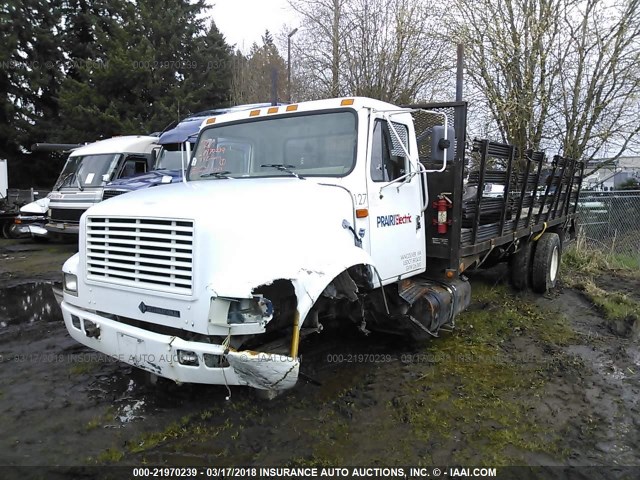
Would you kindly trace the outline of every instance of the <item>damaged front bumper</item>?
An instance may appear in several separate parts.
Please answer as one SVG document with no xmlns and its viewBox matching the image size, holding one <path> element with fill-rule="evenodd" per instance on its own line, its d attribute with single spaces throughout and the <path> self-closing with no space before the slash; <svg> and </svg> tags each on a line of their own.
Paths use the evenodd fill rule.
<svg viewBox="0 0 640 480">
<path fill-rule="evenodd" d="M 12 227 L 13 236 L 27 236 L 46 238 L 48 234 L 47 230 L 44 227 L 46 221 L 45 217 L 32 215 L 32 216 L 20 215 L 14 220 L 14 224 Z"/>
<path fill-rule="evenodd" d="M 289 356 L 262 352 L 246 351 L 236 351 L 226 346 L 199 342 L 187 341 L 175 336 L 160 334 L 118 322 L 76 307 L 63 300 L 61 307 L 65 323 L 70 335 L 80 343 L 131 365 L 177 382 L 229 385 L 242 385 L 265 390 L 282 390 L 291 388 L 296 384 L 299 372 L 300 359 Z"/>
</svg>

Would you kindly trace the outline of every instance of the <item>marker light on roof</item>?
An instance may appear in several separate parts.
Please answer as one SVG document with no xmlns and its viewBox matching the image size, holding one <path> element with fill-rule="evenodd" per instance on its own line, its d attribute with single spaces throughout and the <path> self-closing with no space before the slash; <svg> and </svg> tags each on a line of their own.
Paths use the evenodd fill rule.
<svg viewBox="0 0 640 480">
<path fill-rule="evenodd" d="M 292 104 L 294 105 L 289 105 L 286 107 L 286 111 L 288 112 L 292 111 L 296 111 L 298 109 L 298 105 L 296 104 Z"/>
<path fill-rule="evenodd" d="M 278 111 L 278 107 L 270 107 L 267 111 L 268 114 L 277 113 Z"/>
<path fill-rule="evenodd" d="M 354 99 L 352 98 L 348 99 L 343 99 L 341 102 L 341 106 L 348 106 L 353 105 L 354 101 Z"/>
<path fill-rule="evenodd" d="M 211 117 L 213 118 L 208 118 L 206 121 L 206 125 L 215 123 L 216 119 L 215 117 Z"/>
<path fill-rule="evenodd" d="M 250 110 L 249 116 L 251 117 L 258 116 L 260 114 L 260 110 L 252 110 L 251 112 Z"/>
</svg>

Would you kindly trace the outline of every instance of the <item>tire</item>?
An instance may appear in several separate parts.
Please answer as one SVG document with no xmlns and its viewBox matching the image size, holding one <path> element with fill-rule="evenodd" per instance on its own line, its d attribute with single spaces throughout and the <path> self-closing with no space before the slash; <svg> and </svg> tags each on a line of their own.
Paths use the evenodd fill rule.
<svg viewBox="0 0 640 480">
<path fill-rule="evenodd" d="M 533 252 L 532 242 L 526 241 L 510 258 L 510 280 L 513 288 L 518 291 L 522 291 L 528 289 L 530 285 L 532 250 Z"/>
<path fill-rule="evenodd" d="M 561 251 L 561 243 L 558 234 L 554 233 L 545 233 L 537 242 L 533 256 L 532 271 L 532 287 L 535 292 L 540 293 L 544 293 L 550 289 L 554 288 L 556 284 L 560 265 Z"/>
<path fill-rule="evenodd" d="M 13 224 L 13 222 L 6 221 L 2 223 L 2 236 L 6 239 L 11 239 L 12 237 L 11 228 Z"/>
</svg>

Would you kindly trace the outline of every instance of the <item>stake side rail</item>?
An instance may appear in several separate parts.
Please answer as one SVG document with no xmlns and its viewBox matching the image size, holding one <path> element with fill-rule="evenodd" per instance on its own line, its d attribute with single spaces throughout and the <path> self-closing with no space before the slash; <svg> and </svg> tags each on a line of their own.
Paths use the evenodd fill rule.
<svg viewBox="0 0 640 480">
<path fill-rule="evenodd" d="M 520 238 L 534 235 L 546 229 L 564 228 L 574 219 L 585 163 L 557 155 L 549 162 L 543 152 L 528 150 L 522 153 L 512 145 L 486 140 L 473 140 L 470 154 L 465 155 L 467 102 L 405 105 L 415 110 L 413 115 L 420 162 L 429 170 L 442 168 L 442 160 L 432 159 L 430 133 L 435 125 L 442 126 L 442 116 L 430 112 L 446 113 L 449 125 L 454 129 L 455 139 L 450 142 L 454 149 L 454 156 L 442 173 L 432 173 L 427 176 L 428 200 L 425 211 L 427 256 L 445 270 L 458 271 L 462 259 L 487 252 L 493 248 L 509 244 Z M 438 233 L 436 221 L 439 215 L 433 203 L 443 194 L 451 200 L 446 233 Z"/>
<path fill-rule="evenodd" d="M 543 152 L 526 151 L 520 156 L 514 146 L 483 140 L 474 140 L 472 152 L 469 161 L 471 172 L 464 187 L 468 190 L 475 189 L 476 195 L 463 198 L 463 224 L 460 243 L 460 258 L 485 252 L 493 248 L 510 243 L 520 238 L 533 235 L 547 229 L 564 228 L 575 216 L 584 166 L 583 162 L 555 155 L 549 165 Z M 480 166 L 476 170 L 473 165 Z"/>
</svg>

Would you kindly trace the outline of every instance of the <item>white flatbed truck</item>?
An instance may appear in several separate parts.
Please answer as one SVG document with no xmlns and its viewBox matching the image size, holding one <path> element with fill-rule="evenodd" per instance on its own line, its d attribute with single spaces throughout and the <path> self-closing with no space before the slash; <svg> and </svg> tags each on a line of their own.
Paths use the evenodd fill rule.
<svg viewBox="0 0 640 480">
<path fill-rule="evenodd" d="M 300 366 L 299 344 L 301 335 L 322 330 L 322 323 L 331 318 L 356 323 L 362 331 L 376 330 L 423 340 L 454 324 L 455 316 L 470 304 L 471 288 L 463 272 L 500 261 L 509 261 L 514 286 L 542 291 L 555 286 L 563 242 L 573 234 L 583 163 L 556 156 L 548 163 L 541 152 L 519 152 L 512 146 L 482 140 L 473 142 L 475 154 L 465 157 L 466 102 L 458 102 L 401 107 L 368 98 L 331 99 L 231 113 L 204 121 L 184 181 L 117 197 L 90 208 L 80 219 L 79 252 L 64 263 L 63 317 L 69 332 L 78 342 L 154 374 L 174 381 L 248 386 L 273 392 L 295 386 Z M 502 185 L 501 195 L 484 195 L 486 183 Z"/>
</svg>

